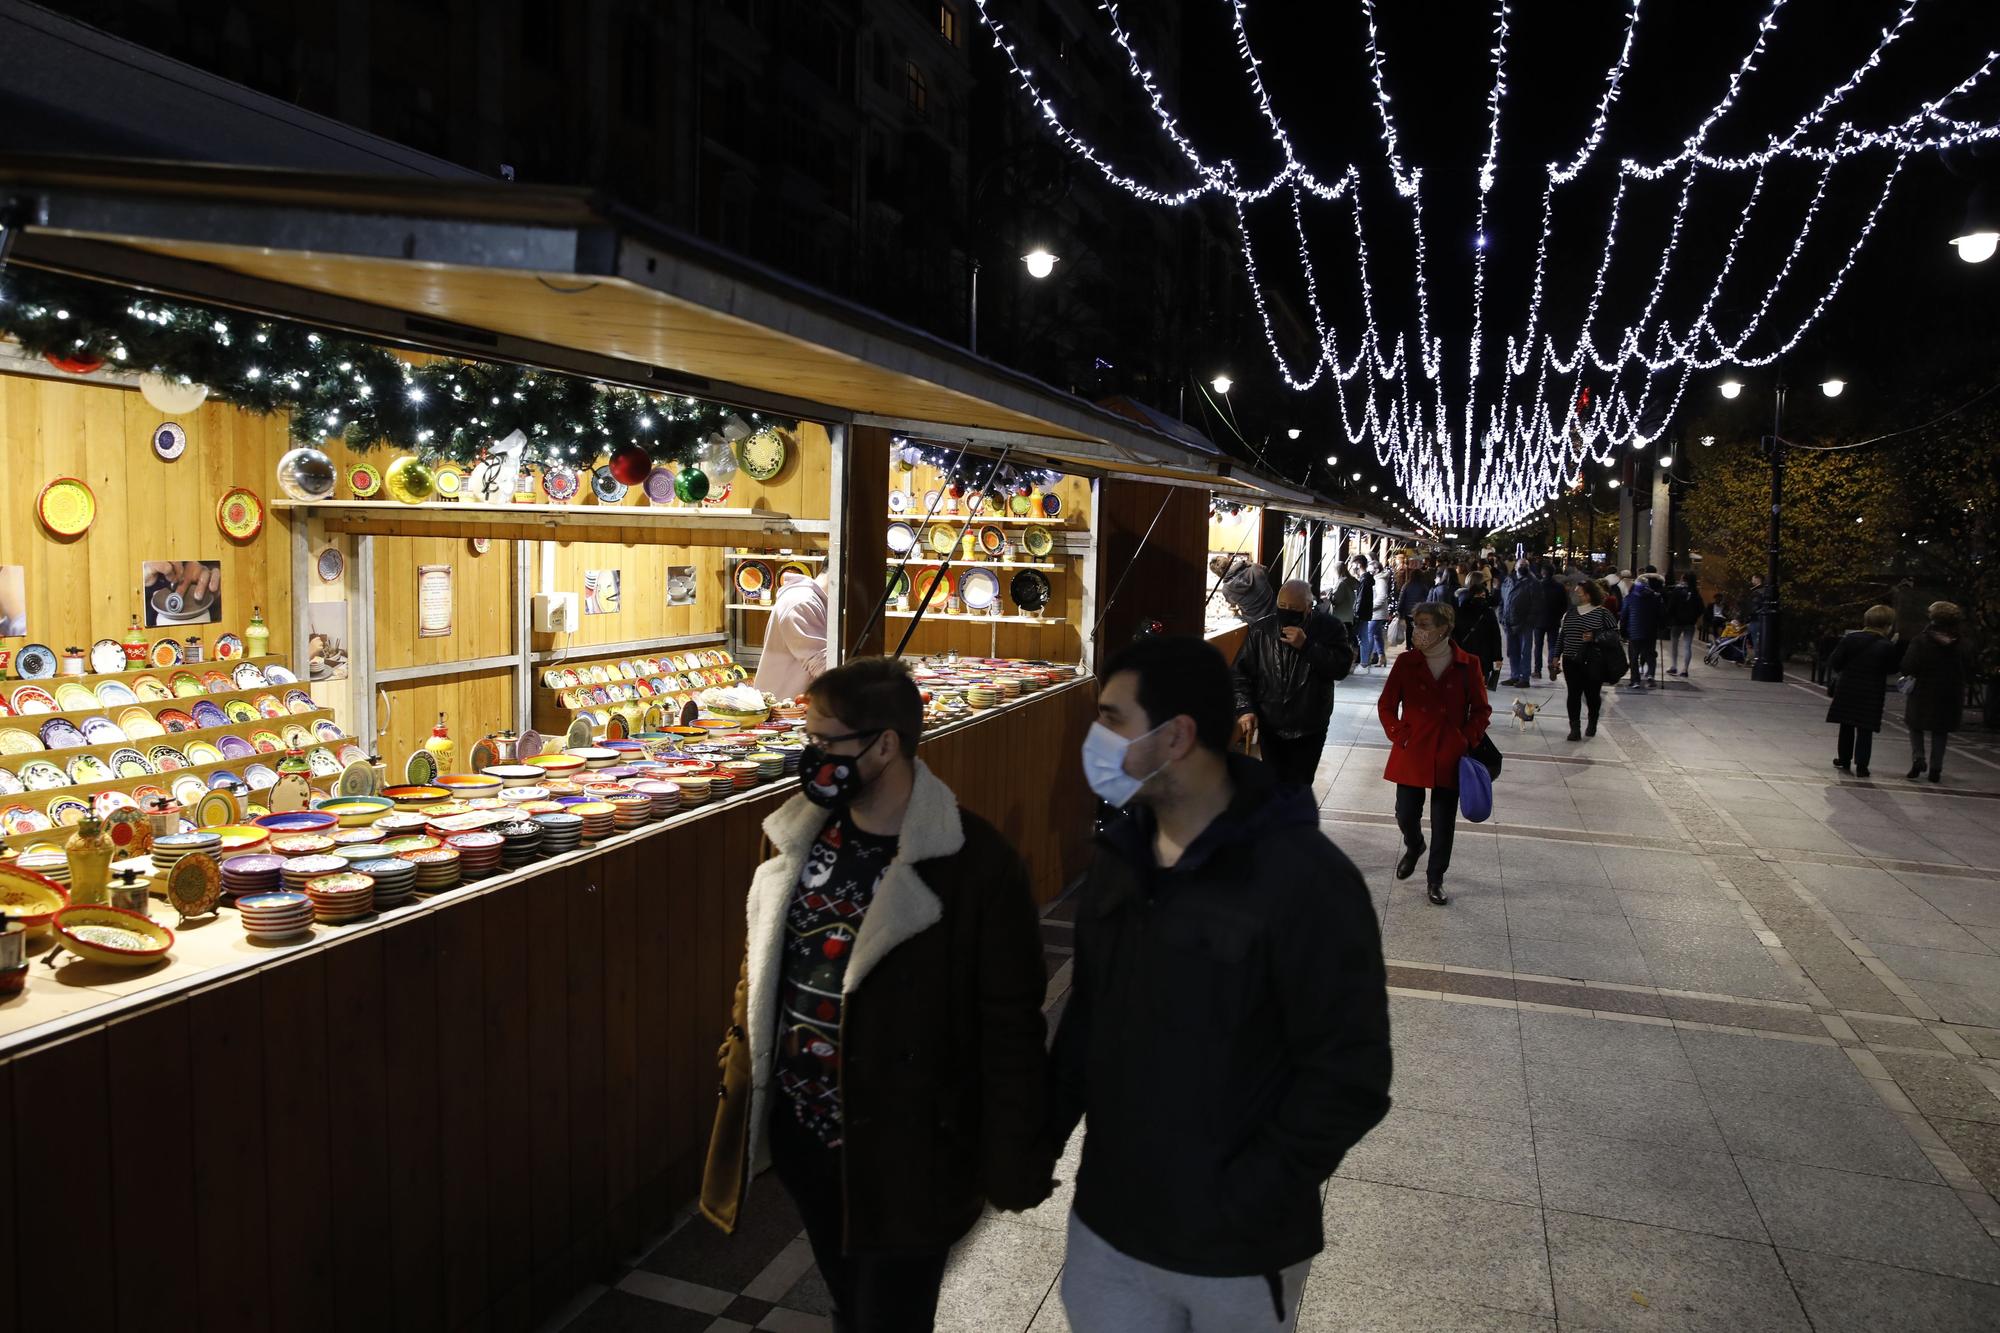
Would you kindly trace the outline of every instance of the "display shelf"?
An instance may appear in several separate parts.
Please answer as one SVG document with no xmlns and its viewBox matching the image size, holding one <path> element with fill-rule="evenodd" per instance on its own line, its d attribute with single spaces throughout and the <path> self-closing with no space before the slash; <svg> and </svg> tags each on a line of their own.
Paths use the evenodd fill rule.
<svg viewBox="0 0 2000 1333">
<path fill-rule="evenodd" d="M 955 567 L 972 567 L 994 569 L 1057 571 L 1066 573 L 1067 567 L 1061 564 L 1049 562 L 974 560 L 929 556 L 911 556 L 905 559 L 892 553 L 887 558 L 895 562 L 924 566 L 939 566 L 947 563 Z"/>
<path fill-rule="evenodd" d="M 1067 514 L 1054 518 L 1006 515 L 972 515 L 943 513 L 921 514 L 911 511 L 899 514 L 892 511 L 887 516 L 892 521 L 926 525 L 937 523 L 959 524 L 970 518 L 972 528 L 988 524 L 1042 525 L 1053 528 L 1066 526 Z"/>
<path fill-rule="evenodd" d="M 96 684 L 108 681 L 122 681 L 129 684 L 133 680 L 149 674 L 163 677 L 177 671 L 190 670 L 199 674 L 208 670 L 231 670 L 246 662 L 260 665 L 273 664 L 288 665 L 283 655 L 267 654 L 253 657 L 243 657 L 159 667 L 148 665 L 140 670 L 79 675 L 57 675 L 40 678 L 23 678 L 16 675 L 0 681 L 0 695 L 10 696 L 14 690 L 24 685 L 37 685 L 53 694 L 56 687 L 66 683 L 77 683 L 94 690 Z M 290 688 L 284 686 L 266 688 Z"/>
<path fill-rule="evenodd" d="M 923 614 L 924 621 L 945 621 L 996 624 L 1062 625 L 1068 623 L 1065 617 L 1013 615 L 991 615 L 974 612 L 961 612 L 957 613 L 928 611 Z M 889 619 L 914 619 L 917 612 L 890 610 L 885 613 Z"/>
<path fill-rule="evenodd" d="M 832 526 L 828 520 L 796 518 L 782 512 L 736 508 L 690 509 L 608 505 L 504 504 L 457 502 L 438 504 L 403 505 L 392 501 L 323 500 L 319 501 L 274 500 L 271 505 L 278 511 L 317 517 L 328 532 L 366 535 L 476 537 L 526 540 L 615 541 L 702 546 L 784 540 L 822 546 Z"/>
<path fill-rule="evenodd" d="M 331 709 L 320 708 L 301 713 L 289 713 L 280 719 L 260 718 L 252 722 L 233 722 L 220 726 L 195 729 L 110 743 L 0 755 L 0 767 L 16 773 L 28 763 L 39 760 L 55 763 L 61 769 L 72 759 L 87 755 L 103 759 L 119 749 L 136 748 L 143 754 L 155 746 L 165 744 L 180 750 L 187 744 L 205 741 L 212 743 L 222 737 L 237 734 L 247 741 L 256 730 L 268 730 L 281 735 L 284 727 L 296 721 L 310 730 L 314 720 L 332 717 Z M 314 747 L 330 743 L 314 736 Z M 239 761 L 245 763 L 259 761 L 255 755 Z M 270 762 L 283 755 L 281 750 Z M 343 742 L 354 738 L 342 737 Z"/>
<path fill-rule="evenodd" d="M 282 699 L 282 691 L 308 687 L 302 682 L 297 685 L 269 685 L 240 690 L 174 697 L 166 700 L 137 700 L 135 704 L 103 704 L 88 710 L 68 710 L 0 716 L 0 726 L 35 732 L 43 722 L 55 719 L 73 720 L 103 715 L 117 721 L 113 714 L 135 705 L 156 716 L 159 711 L 176 707 L 189 712 L 196 703 L 207 700 L 222 706 L 234 701 L 271 693 Z M 0 695 L 12 693 L 8 686 L 0 685 Z M 37 684 L 32 682 L 11 682 L 10 684 Z"/>
<path fill-rule="evenodd" d="M 775 561 L 781 563 L 794 560 L 804 563 L 825 563 L 828 558 L 825 554 L 785 552 L 733 551 L 725 553 L 725 559 L 732 561 L 757 560 Z"/>
</svg>

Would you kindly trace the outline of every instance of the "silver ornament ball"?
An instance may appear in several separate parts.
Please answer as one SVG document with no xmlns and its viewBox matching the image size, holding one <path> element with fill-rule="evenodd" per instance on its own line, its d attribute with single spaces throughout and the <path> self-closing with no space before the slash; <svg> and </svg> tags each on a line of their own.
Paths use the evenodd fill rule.
<svg viewBox="0 0 2000 1333">
<path fill-rule="evenodd" d="M 334 465 L 327 454 L 313 447 L 299 447 L 284 454 L 277 465 L 276 474 L 279 487 L 290 498 L 303 501 L 322 500 L 330 497 L 335 490 L 336 475 Z"/>
</svg>

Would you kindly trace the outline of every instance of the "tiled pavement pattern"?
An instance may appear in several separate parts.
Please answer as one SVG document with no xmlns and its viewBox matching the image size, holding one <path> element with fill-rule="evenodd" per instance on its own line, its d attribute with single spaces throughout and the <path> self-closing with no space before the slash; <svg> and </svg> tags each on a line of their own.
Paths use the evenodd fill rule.
<svg viewBox="0 0 2000 1333">
<path fill-rule="evenodd" d="M 1954 747 L 1942 786 L 1904 782 L 1905 736 L 1893 724 L 1879 737 L 1872 783 L 1837 775 L 1822 694 L 1804 684 L 1754 685 L 1743 670 L 1697 668 L 1693 681 L 1638 695 L 1619 689 L 1597 739 L 1570 745 L 1557 686 L 1498 691 L 1501 708 L 1522 692 L 1551 710 L 1534 731 L 1503 720 L 1494 734 L 1509 758 L 1487 826 L 1461 826 L 1444 910 L 1389 872 L 1399 850 L 1373 704 L 1381 672 L 1345 684 L 1318 780 L 1325 829 L 1367 873 L 1390 960 L 1396 1068 L 1392 1114 L 1349 1158 L 1327 1190 L 1327 1250 L 1315 1264 L 1300 1317 L 1302 1330 L 1964 1330 L 2000 1328 L 2000 760 L 1988 745 Z M 760 1180 L 745 1233 L 726 1241 L 698 1222 L 681 1227 L 611 1289 L 583 1296 L 570 1330 L 825 1329 L 825 1296 L 782 1190 Z M 1058 1296 L 1067 1188 L 1033 1214 L 992 1216 L 958 1250 L 947 1279 L 938 1328 L 1016 1333 L 1067 1329 Z M 1064 998 L 1068 933 L 1061 908 L 1046 925 L 1053 1009 Z"/>
</svg>

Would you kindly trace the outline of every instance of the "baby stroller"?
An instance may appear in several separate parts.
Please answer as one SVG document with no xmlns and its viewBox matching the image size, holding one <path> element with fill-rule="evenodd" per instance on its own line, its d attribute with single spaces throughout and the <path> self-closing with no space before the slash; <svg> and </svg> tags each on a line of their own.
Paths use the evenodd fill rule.
<svg viewBox="0 0 2000 1333">
<path fill-rule="evenodd" d="M 1748 660 L 1749 650 L 1747 627 L 1736 621 L 1731 621 L 1725 626 L 1721 635 L 1711 642 L 1704 655 L 1705 663 L 1712 666 L 1724 661 L 1742 664 Z"/>
</svg>

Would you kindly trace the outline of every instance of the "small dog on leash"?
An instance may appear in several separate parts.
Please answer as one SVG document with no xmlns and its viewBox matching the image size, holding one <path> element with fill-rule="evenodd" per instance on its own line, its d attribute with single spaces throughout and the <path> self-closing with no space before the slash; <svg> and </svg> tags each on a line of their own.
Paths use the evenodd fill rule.
<svg viewBox="0 0 2000 1333">
<path fill-rule="evenodd" d="M 1524 731 L 1536 723 L 1539 711 L 1549 703 L 1553 695 L 1538 704 L 1527 699 L 1517 698 L 1513 701 L 1511 712 L 1517 723 L 1517 731 Z"/>
</svg>

